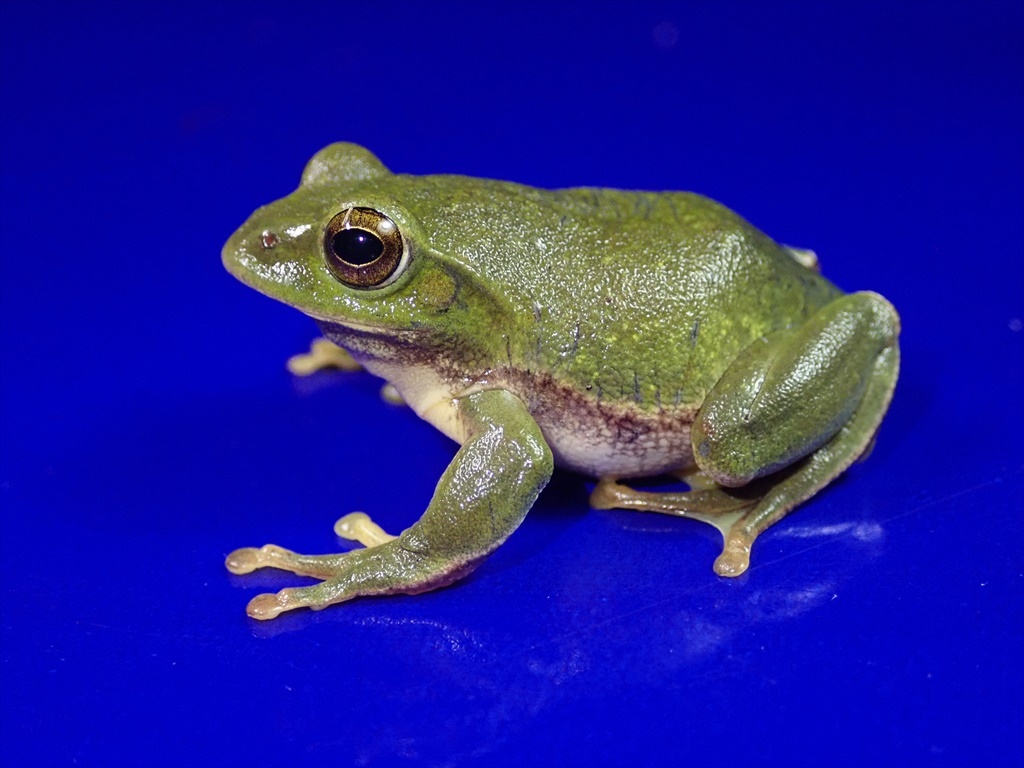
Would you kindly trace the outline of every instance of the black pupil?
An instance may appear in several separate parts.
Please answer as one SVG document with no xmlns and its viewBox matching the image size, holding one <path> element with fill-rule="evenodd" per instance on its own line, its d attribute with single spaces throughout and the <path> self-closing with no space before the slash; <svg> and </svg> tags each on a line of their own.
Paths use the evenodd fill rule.
<svg viewBox="0 0 1024 768">
<path fill-rule="evenodd" d="M 336 256 L 351 265 L 359 266 L 368 264 L 376 260 L 383 252 L 384 246 L 381 240 L 369 231 L 353 228 L 351 229 L 344 229 L 336 233 L 331 240 L 331 246 Z"/>
</svg>

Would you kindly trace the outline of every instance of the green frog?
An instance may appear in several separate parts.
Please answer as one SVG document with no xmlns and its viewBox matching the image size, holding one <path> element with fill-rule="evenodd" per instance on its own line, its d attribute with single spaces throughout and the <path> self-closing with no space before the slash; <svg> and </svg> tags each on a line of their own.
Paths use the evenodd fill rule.
<svg viewBox="0 0 1024 768">
<path fill-rule="evenodd" d="M 223 247 L 223 264 L 240 281 L 315 318 L 326 340 L 292 365 L 300 373 L 323 366 L 362 367 L 383 379 L 418 415 L 461 444 L 421 518 L 398 536 L 388 535 L 361 512 L 338 520 L 336 532 L 366 546 L 338 555 L 302 555 L 274 545 L 235 550 L 225 564 L 236 575 L 269 566 L 320 579 L 320 584 L 256 596 L 247 607 L 251 617 L 265 620 L 299 607 L 318 609 L 360 596 L 425 592 L 467 575 L 517 528 L 558 465 L 597 478 L 590 505 L 692 517 L 718 527 L 725 543 L 713 567 L 720 576 L 738 576 L 748 568 L 752 543 L 760 533 L 824 487 L 869 450 L 894 390 L 899 368 L 899 317 L 890 303 L 875 292 L 845 294 L 819 274 L 814 253 L 778 244 L 726 207 L 694 193 L 578 188 L 551 190 L 465 176 L 392 174 L 371 152 L 355 144 L 337 142 L 309 160 L 297 191 L 256 211 Z M 660 476 L 679 477 L 691 490 L 662 492 L 635 489 L 622 481 Z"/>
</svg>

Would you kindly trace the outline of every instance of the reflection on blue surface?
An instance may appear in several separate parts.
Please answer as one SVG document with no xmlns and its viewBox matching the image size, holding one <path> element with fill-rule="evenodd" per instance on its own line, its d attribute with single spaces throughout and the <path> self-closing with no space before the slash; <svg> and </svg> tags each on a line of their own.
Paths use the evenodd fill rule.
<svg viewBox="0 0 1024 768">
<path fill-rule="evenodd" d="M 2 598 L 0 760 L 2 765 L 668 765 L 725 761 L 746 765 L 1020 765 L 1024 760 L 1024 561 L 1022 550 L 1024 379 L 1024 16 L 1019 5 L 632 4 L 588 6 L 396 4 L 340 15 L 320 6 L 3 4 L 0 282 Z M 472 173 L 555 187 L 578 184 L 695 189 L 723 200 L 780 240 L 816 249 L 828 276 L 848 290 L 870 287 L 892 299 L 903 317 L 903 375 L 873 456 L 757 541 L 751 571 L 733 582 L 713 576 L 719 533 L 689 519 L 587 509 L 588 479 L 559 473 L 519 531 L 467 581 L 415 598 L 368 599 L 260 624 L 244 618 L 244 605 L 254 593 L 297 583 L 286 573 L 230 577 L 221 560 L 234 547 L 271 541 L 302 551 L 342 550 L 329 526 L 346 511 L 365 509 L 389 531 L 404 528 L 421 512 L 455 447 L 408 411 L 381 403 L 371 377 L 344 373 L 291 381 L 281 364 L 314 334 L 312 323 L 238 285 L 220 269 L 219 246 L 253 208 L 289 191 L 312 152 L 338 138 L 362 142 L 398 171 Z M 379 456 L 393 456 L 401 471 L 381 473 Z M 370 108 L 384 92 L 392 109 Z"/>
</svg>

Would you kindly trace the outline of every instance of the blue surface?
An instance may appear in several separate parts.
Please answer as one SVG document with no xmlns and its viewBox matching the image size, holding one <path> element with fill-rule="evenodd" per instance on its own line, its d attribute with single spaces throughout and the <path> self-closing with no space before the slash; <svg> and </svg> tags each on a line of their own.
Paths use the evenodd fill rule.
<svg viewBox="0 0 1024 768">
<path fill-rule="evenodd" d="M 2 24 L 2 275 L 2 663 L 0 764 L 14 766 L 313 765 L 1022 765 L 1024 761 L 1024 448 L 1024 13 L 1020 4 L 621 4 L 90 5 L 2 4 Z M 779 240 L 817 249 L 829 277 L 846 289 L 877 289 L 902 312 L 904 372 L 873 456 L 758 541 L 750 573 L 732 582 L 712 575 L 718 533 L 693 521 L 587 509 L 588 480 L 560 473 L 519 531 L 467 581 L 415 598 L 369 599 L 258 625 L 242 612 L 250 596 L 296 582 L 284 573 L 231 578 L 221 563 L 229 549 L 271 541 L 308 552 L 339 549 L 329 526 L 344 512 L 364 508 L 389 529 L 401 529 L 420 513 L 455 447 L 407 410 L 384 405 L 370 376 L 343 373 L 293 381 L 282 364 L 315 334 L 312 322 L 231 280 L 218 262 L 221 243 L 254 208 L 291 190 L 307 157 L 338 138 L 366 144 L 396 171 L 464 173 L 540 184 L 695 189 L 725 202 Z"/>
</svg>

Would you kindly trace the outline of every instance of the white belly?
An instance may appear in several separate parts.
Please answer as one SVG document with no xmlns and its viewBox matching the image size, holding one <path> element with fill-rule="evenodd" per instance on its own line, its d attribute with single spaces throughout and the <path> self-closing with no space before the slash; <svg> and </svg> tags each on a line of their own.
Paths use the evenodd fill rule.
<svg viewBox="0 0 1024 768">
<path fill-rule="evenodd" d="M 461 444 L 468 436 L 458 416 L 457 399 L 487 389 L 507 389 L 522 400 L 538 423 L 558 466 L 595 477 L 613 477 L 620 478 L 652 476 L 694 467 L 689 433 L 695 412 L 685 409 L 647 411 L 616 403 L 602 403 L 587 395 L 578 393 L 567 385 L 555 383 L 550 377 L 515 375 L 481 381 L 468 386 L 455 387 L 428 368 L 390 365 L 380 360 L 367 363 L 368 370 L 392 383 L 415 412 L 442 432 Z"/>
</svg>

